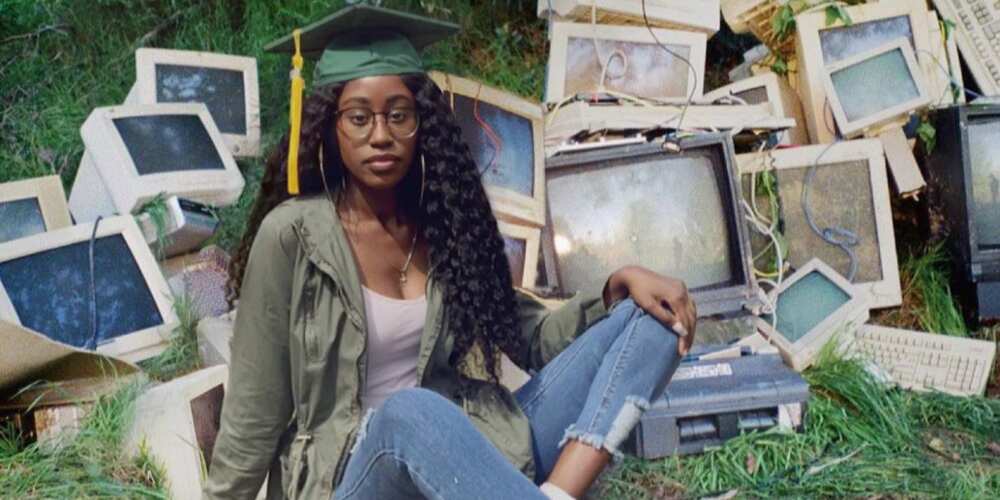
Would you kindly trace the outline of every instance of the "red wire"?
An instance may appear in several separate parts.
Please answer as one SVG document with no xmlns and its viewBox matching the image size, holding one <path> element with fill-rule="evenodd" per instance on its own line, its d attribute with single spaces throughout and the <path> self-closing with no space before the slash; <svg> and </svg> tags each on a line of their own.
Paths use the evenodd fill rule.
<svg viewBox="0 0 1000 500">
<path fill-rule="evenodd" d="M 480 174 L 484 174 L 492 168 L 494 168 L 502 152 L 503 145 L 501 139 L 487 122 L 483 120 L 479 113 L 479 93 L 480 87 L 474 99 L 474 107 L 473 112 L 475 118 L 493 144 L 495 152 L 493 157 Z"/>
</svg>

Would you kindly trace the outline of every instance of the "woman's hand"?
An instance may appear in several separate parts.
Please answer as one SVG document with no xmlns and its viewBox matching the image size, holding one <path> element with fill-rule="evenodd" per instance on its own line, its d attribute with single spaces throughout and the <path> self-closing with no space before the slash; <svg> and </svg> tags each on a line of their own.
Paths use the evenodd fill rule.
<svg viewBox="0 0 1000 500">
<path fill-rule="evenodd" d="M 697 313 L 694 301 L 690 298 L 686 285 L 680 280 L 663 276 L 644 268 L 636 266 L 627 266 L 613 273 L 607 283 L 604 293 L 604 300 L 607 305 L 629 296 L 642 309 L 665 325 L 671 328 L 679 335 L 678 350 L 681 355 L 685 355 L 692 345 L 695 333 Z"/>
</svg>

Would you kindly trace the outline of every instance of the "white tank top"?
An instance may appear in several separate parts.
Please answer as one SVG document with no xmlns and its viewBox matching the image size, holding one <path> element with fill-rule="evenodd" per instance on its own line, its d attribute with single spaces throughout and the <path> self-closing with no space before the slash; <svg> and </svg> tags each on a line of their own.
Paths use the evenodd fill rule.
<svg viewBox="0 0 1000 500">
<path fill-rule="evenodd" d="M 362 393 L 362 402 L 366 411 L 371 408 L 378 408 L 391 394 L 401 389 L 417 386 L 416 370 L 421 337 L 426 318 L 427 308 L 426 297 L 409 300 L 396 299 L 384 296 L 363 286 L 364 299 L 367 322 L 367 373 L 366 384 Z"/>
</svg>

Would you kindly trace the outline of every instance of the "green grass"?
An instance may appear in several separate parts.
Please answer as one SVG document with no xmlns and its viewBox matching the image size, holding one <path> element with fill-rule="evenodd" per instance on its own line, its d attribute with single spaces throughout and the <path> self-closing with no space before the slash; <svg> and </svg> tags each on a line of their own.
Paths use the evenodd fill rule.
<svg viewBox="0 0 1000 500">
<path fill-rule="evenodd" d="M 829 357 L 805 374 L 813 393 L 806 421 L 806 429 L 803 433 L 763 432 L 743 435 L 704 455 L 649 461 L 629 459 L 601 483 L 601 498 L 641 498 L 696 497 L 722 494 L 736 489 L 741 497 L 880 497 L 989 498 L 1000 490 L 1000 456 L 989 451 L 988 444 L 1000 441 L 1000 401 L 977 398 L 959 398 L 938 394 L 924 395 L 887 389 L 876 382 L 858 364 Z"/>
<path fill-rule="evenodd" d="M 952 294 L 949 284 L 949 257 L 941 244 L 928 247 L 920 247 L 904 250 L 900 259 L 900 278 L 904 296 L 902 307 L 881 312 L 873 316 L 879 324 L 956 336 L 969 336 L 970 330 L 964 320 L 956 299 Z"/>
<path fill-rule="evenodd" d="M 141 451 L 137 457 L 126 457 L 119 451 L 132 414 L 134 402 L 142 389 L 144 383 L 137 381 L 127 385 L 118 392 L 99 400 L 85 418 L 77 436 L 58 447 L 32 444 L 26 446 L 10 429 L 0 429 L 0 498 L 99 498 L 118 497 L 141 498 L 166 498 L 161 472 L 147 453 Z"/>
<path fill-rule="evenodd" d="M 202 367 L 202 362 L 198 348 L 197 329 L 198 320 L 190 294 L 175 297 L 173 304 L 173 309 L 179 320 L 179 324 L 173 330 L 166 350 L 157 357 L 144 361 L 140 365 L 148 376 L 154 380 L 161 381 L 170 380 L 194 371 Z"/>
</svg>

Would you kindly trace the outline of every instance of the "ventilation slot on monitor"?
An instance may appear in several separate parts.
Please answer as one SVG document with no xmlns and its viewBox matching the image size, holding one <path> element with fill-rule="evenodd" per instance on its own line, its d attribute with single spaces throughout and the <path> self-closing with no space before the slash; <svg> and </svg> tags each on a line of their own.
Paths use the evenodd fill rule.
<svg viewBox="0 0 1000 500">
<path fill-rule="evenodd" d="M 755 410 L 743 412 L 739 412 L 738 417 L 738 427 L 741 432 L 747 432 L 757 430 L 765 430 L 773 427 L 778 424 L 778 412 L 776 408 L 768 409 Z"/>
<path fill-rule="evenodd" d="M 694 417 L 682 419 L 678 419 L 678 427 L 680 430 L 680 444 L 694 443 L 712 439 L 716 439 L 720 438 L 718 419 L 714 416 L 708 416 L 706 417 Z"/>
</svg>

